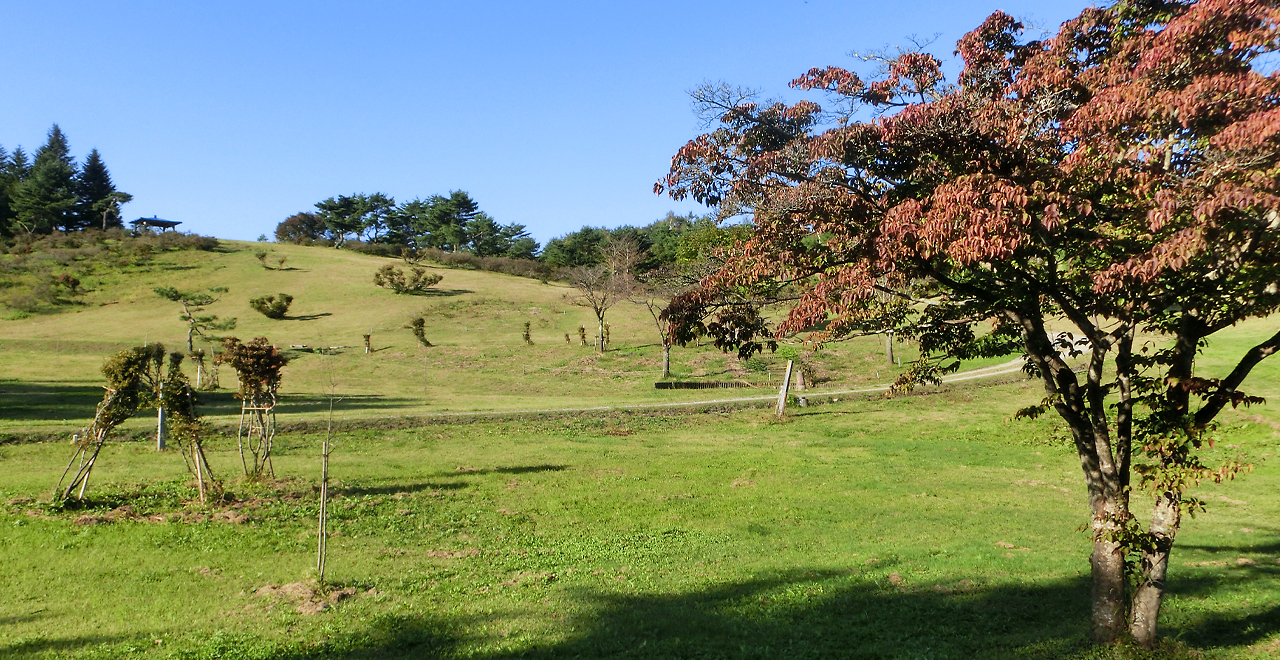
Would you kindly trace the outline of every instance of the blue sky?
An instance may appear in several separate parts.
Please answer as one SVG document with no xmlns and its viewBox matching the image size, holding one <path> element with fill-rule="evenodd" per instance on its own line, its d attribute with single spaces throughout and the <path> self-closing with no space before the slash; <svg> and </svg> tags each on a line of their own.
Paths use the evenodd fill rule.
<svg viewBox="0 0 1280 660">
<path fill-rule="evenodd" d="M 0 145 L 35 150 L 55 121 L 65 130 L 77 158 L 98 147 L 118 187 L 136 196 L 125 217 L 153 216 L 182 221 L 184 230 L 239 240 L 270 234 L 279 221 L 331 195 L 382 191 L 400 200 L 465 189 L 498 221 L 524 223 L 540 242 L 583 226 L 645 225 L 667 213 L 705 210 L 652 195 L 652 184 L 665 173 L 672 153 L 700 132 L 686 92 L 701 82 L 722 80 L 790 98 L 785 83 L 813 66 L 855 66 L 849 51 L 905 43 L 907 36 L 941 34 L 931 50 L 949 58 L 956 39 L 998 8 L 1050 30 L 1088 4 L 1055 0 L 844 2 L 817 0 L 616 3 L 414 2 L 9 2 L 3 3 L 6 43 L 0 51 Z"/>
</svg>

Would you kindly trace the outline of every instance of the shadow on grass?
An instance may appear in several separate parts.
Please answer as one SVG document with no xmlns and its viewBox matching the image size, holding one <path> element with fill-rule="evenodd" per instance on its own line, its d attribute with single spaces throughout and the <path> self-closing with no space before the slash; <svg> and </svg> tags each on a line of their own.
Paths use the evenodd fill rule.
<svg viewBox="0 0 1280 660">
<path fill-rule="evenodd" d="M 452 472 L 443 472 L 430 476 L 452 476 L 498 474 L 527 474 L 545 472 L 556 472 L 565 470 L 570 466 L 555 464 L 542 464 L 538 465 L 505 467 L 487 468 L 477 468 L 461 467 Z"/>
<path fill-rule="evenodd" d="M 345 413 L 350 411 L 392 409 L 421 404 L 421 400 L 373 395 L 343 395 L 334 409 Z M 288 413 L 327 413 L 329 409 L 329 400 L 327 395 L 311 395 L 302 394 L 283 396 L 280 403 L 276 408 L 277 414 Z M 235 408 L 239 409 L 239 402 L 227 394 L 229 400 L 233 403 Z M 203 395 L 200 403 L 205 402 Z M 202 409 L 202 413 L 211 414 Z"/>
<path fill-rule="evenodd" d="M 73 420 L 91 418 L 103 396 L 103 389 L 101 385 L 22 381 L 7 381 L 0 385 L 0 419 L 15 420 Z"/>
<path fill-rule="evenodd" d="M 26 614 L 4 617 L 0 617 L 0 626 L 4 626 L 30 622 L 45 618 L 48 616 L 43 608 Z"/>
<path fill-rule="evenodd" d="M 323 313 L 300 315 L 287 315 L 282 318 L 282 320 L 295 321 L 304 321 L 315 320 L 333 315 L 332 313 L 324 312 Z"/>
<path fill-rule="evenodd" d="M 416 483 L 406 483 L 364 486 L 346 486 L 334 489 L 335 496 L 348 497 L 356 497 L 374 495 L 392 495 L 402 493 L 411 493 L 423 491 L 436 491 L 465 489 L 470 485 L 465 482 L 418 482 Z"/>
<path fill-rule="evenodd" d="M 1124 650 L 1090 650 L 1087 640 L 1089 586 L 1085 577 L 1037 585 L 1015 584 L 984 588 L 956 579 L 904 588 L 885 580 L 861 578 L 847 572 L 794 570 L 776 576 L 740 581 L 697 592 L 673 594 L 637 594 L 596 587 L 571 587 L 566 590 L 575 607 L 545 612 L 560 617 L 565 637 L 542 647 L 522 640 L 516 629 L 528 625 L 529 611 L 498 611 L 483 615 L 385 614 L 363 619 L 344 617 L 341 609 L 323 615 L 335 618 L 334 634 L 319 642 L 279 642 L 263 638 L 219 632 L 177 652 L 180 658 L 376 659 L 478 657 L 495 659 L 518 658 L 937 658 L 1129 658 L 1149 656 Z M 1239 647 L 1257 643 L 1280 630 L 1280 607 L 1258 612 L 1214 612 L 1163 630 L 1164 637 L 1202 648 Z M 96 638 L 20 642 L 0 649 L 8 657 L 29 658 L 104 642 Z M 1212 593 L 1219 584 L 1211 576 L 1184 580 L 1186 591 Z M 1200 657 L 1196 652 L 1168 641 L 1157 658 Z"/>
<path fill-rule="evenodd" d="M 424 297 L 450 297 L 467 294 L 474 293 L 474 291 L 463 289 L 440 289 L 430 288 L 425 290 L 416 292 L 412 292 L 407 295 Z"/>
<path fill-rule="evenodd" d="M 112 647 L 137 637 L 124 635 L 111 636 L 97 635 L 86 635 L 77 637 L 52 639 L 45 637 L 15 641 L 11 643 L 0 642 L 0 658 L 36 658 L 63 657 L 63 654 L 72 653 L 78 650 L 97 647 Z"/>
</svg>

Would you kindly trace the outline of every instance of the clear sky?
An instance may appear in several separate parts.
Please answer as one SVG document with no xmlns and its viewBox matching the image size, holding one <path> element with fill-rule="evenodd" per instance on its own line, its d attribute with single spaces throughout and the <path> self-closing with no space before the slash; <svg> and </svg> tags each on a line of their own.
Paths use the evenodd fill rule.
<svg viewBox="0 0 1280 660">
<path fill-rule="evenodd" d="M 0 50 L 0 145 L 35 151 L 54 122 L 63 127 L 77 160 L 98 147 L 119 189 L 135 195 L 125 219 L 154 216 L 183 222 L 183 230 L 239 240 L 270 234 L 279 220 L 337 194 L 384 192 L 400 200 L 463 189 L 501 223 L 524 223 L 540 242 L 583 226 L 645 225 L 670 211 L 704 211 L 700 206 L 657 197 L 650 190 L 678 148 L 700 132 L 686 92 L 703 81 L 723 81 L 785 95 L 787 81 L 814 66 L 854 66 L 849 51 L 905 43 L 908 35 L 940 35 L 932 51 L 949 58 L 956 40 L 997 8 L 1051 30 L 1089 3 L 1063 0 L 852 1 L 804 0 L 686 2 L 185 2 L 0 2 L 5 44 Z"/>
</svg>

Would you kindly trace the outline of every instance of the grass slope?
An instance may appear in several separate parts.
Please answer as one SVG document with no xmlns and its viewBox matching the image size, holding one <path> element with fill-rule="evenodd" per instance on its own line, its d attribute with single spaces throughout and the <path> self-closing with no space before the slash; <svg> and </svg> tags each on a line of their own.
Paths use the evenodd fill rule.
<svg viewBox="0 0 1280 660">
<path fill-rule="evenodd" d="M 562 284 L 485 272 L 435 268 L 445 279 L 426 296 L 397 295 L 371 284 L 373 273 L 383 264 L 400 262 L 329 248 L 225 242 L 219 252 L 164 252 L 148 266 L 107 272 L 84 283 L 88 291 L 69 312 L 0 321 L 0 431 L 69 431 L 86 423 L 101 396 L 99 368 L 105 355 L 125 347 L 158 341 L 173 349 L 184 348 L 185 331 L 177 305 L 154 296 L 152 288 L 165 285 L 188 291 L 223 285 L 231 290 L 207 311 L 239 320 L 233 334 L 245 339 L 264 335 L 277 345 L 344 346 L 335 356 L 296 352 L 284 378 L 281 420 L 308 419 L 326 405 L 321 399 L 333 379 L 346 397 L 343 415 L 367 418 L 455 411 L 539 409 L 629 403 L 689 401 L 722 397 L 727 390 L 656 391 L 661 355 L 652 321 L 645 309 L 623 301 L 609 312 L 612 348 L 605 356 L 579 344 L 577 328 L 585 325 L 590 343 L 596 328 L 591 310 L 571 304 L 572 289 Z M 674 350 L 674 375 L 702 379 L 778 379 L 784 358 L 768 354 L 744 364 L 709 347 Z M 881 341 L 873 338 L 831 346 L 816 359 L 821 373 L 835 382 L 858 384 L 888 380 L 899 371 L 885 363 Z M 224 390 L 204 396 L 205 412 L 222 423 L 232 423 L 239 407 L 230 394 L 236 378 L 224 370 L 220 375 Z M 270 320 L 250 309 L 248 299 L 282 291 L 296 298 L 286 320 Z M 267 248 L 288 259 L 284 270 L 262 269 L 253 252 Z M 406 325 L 417 315 L 427 319 L 426 336 L 436 347 L 421 348 Z M 372 329 L 374 353 L 365 355 L 361 336 Z M 525 346 L 521 335 L 528 320 L 535 345 Z M 904 361 L 915 357 L 910 347 L 899 347 Z"/>
</svg>

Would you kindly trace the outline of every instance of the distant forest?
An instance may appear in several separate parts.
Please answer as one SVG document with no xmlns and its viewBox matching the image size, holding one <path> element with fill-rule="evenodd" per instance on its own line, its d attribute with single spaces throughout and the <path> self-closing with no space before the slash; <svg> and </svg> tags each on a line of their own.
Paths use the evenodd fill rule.
<svg viewBox="0 0 1280 660">
<path fill-rule="evenodd" d="M 106 166 L 97 149 L 93 149 L 82 164 L 77 164 L 71 156 L 68 140 L 58 125 L 54 124 L 48 133 L 46 142 L 30 157 L 19 145 L 10 152 L 0 144 L 0 236 L 9 237 L 22 234 L 47 234 L 57 231 L 69 232 L 92 228 L 103 229 L 122 226 L 120 206 L 132 199 L 131 195 L 116 190 Z"/>
<path fill-rule="evenodd" d="M 611 240 L 631 240 L 646 256 L 638 269 L 647 270 L 681 261 L 681 252 L 698 253 L 697 245 L 708 240 L 718 243 L 725 241 L 712 218 L 695 214 L 679 215 L 670 212 L 663 218 L 642 227 L 622 226 L 613 229 L 589 226 L 550 240 L 545 247 L 538 244 L 521 224 L 500 224 L 481 209 L 466 191 L 452 191 L 447 195 L 434 195 L 397 204 L 391 197 L 381 193 L 331 197 L 315 204 L 315 210 L 295 214 L 276 225 L 275 241 L 302 244 L 320 244 L 346 248 L 390 257 L 430 250 L 443 253 L 534 260 L 554 269 L 598 265 L 603 257 L 603 247 Z"/>
</svg>

